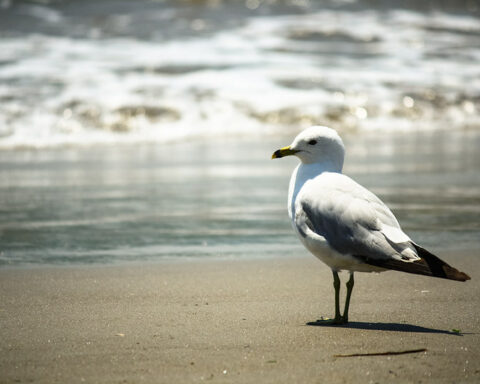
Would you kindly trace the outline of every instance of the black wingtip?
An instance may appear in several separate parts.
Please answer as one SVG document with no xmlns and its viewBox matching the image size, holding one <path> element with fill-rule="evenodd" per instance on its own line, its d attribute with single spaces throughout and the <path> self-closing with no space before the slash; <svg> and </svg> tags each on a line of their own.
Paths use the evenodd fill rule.
<svg viewBox="0 0 480 384">
<path fill-rule="evenodd" d="M 469 275 L 456 269 L 445 262 L 425 249 L 421 247 L 414 243 L 412 243 L 416 250 L 418 254 L 425 262 L 428 266 L 434 277 L 446 278 L 447 279 L 459 281 L 466 281 L 471 279 Z"/>
<path fill-rule="evenodd" d="M 400 271 L 408 273 L 416 274 L 435 277 L 464 282 L 471 279 L 469 275 L 456 269 L 418 245 L 412 243 L 416 250 L 420 259 L 416 261 L 410 262 L 392 259 L 377 259 L 361 256 L 354 256 L 366 263 L 372 265 L 382 268 Z"/>
</svg>

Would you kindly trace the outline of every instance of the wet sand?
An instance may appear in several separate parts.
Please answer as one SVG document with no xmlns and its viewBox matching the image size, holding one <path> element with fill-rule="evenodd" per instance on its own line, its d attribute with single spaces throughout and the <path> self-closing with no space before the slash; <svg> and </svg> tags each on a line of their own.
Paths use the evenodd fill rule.
<svg viewBox="0 0 480 384">
<path fill-rule="evenodd" d="M 392 272 L 380 274 L 357 274 L 350 315 L 352 323 L 343 327 L 324 327 L 307 325 L 322 315 L 331 315 L 333 308 L 333 290 L 330 270 L 312 257 L 276 258 L 259 260 L 174 262 L 124 266 L 17 269 L 0 269 L 1 306 L 0 311 L 0 382 L 71 383 L 184 383 L 189 382 L 254 383 L 373 383 L 377 382 L 422 383 L 480 382 L 480 286 L 478 276 L 480 259 L 471 253 L 459 254 L 440 254 L 445 259 L 472 276 L 472 281 L 462 283 Z M 339 354 L 371 353 L 417 349 L 426 348 L 426 352 L 398 355 L 350 357 L 334 357 Z M 462 330 L 456 335 L 452 329 Z"/>
</svg>

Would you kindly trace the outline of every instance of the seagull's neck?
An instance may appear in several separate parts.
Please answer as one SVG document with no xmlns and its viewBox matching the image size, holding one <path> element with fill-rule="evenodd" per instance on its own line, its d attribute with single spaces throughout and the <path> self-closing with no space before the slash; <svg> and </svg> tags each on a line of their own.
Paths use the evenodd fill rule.
<svg viewBox="0 0 480 384">
<path fill-rule="evenodd" d="M 336 164 L 329 161 L 324 162 L 310 163 L 300 163 L 292 176 L 292 180 L 295 176 L 295 185 L 299 190 L 306 181 L 310 180 L 323 173 L 326 172 L 342 173 L 342 168 Z"/>
<path fill-rule="evenodd" d="M 340 163 L 335 161 L 328 160 L 324 161 L 311 163 L 305 163 L 301 162 L 298 167 L 299 171 L 300 169 L 307 174 L 314 174 L 313 178 L 314 177 L 324 172 L 342 173 L 343 161 Z"/>
<path fill-rule="evenodd" d="M 295 217 L 295 203 L 296 197 L 304 184 L 309 180 L 314 178 L 322 173 L 327 172 L 342 173 L 342 168 L 335 164 L 331 162 L 323 162 L 319 163 L 300 163 L 294 171 L 293 171 L 289 187 L 288 209 L 290 217 L 291 218 Z"/>
</svg>

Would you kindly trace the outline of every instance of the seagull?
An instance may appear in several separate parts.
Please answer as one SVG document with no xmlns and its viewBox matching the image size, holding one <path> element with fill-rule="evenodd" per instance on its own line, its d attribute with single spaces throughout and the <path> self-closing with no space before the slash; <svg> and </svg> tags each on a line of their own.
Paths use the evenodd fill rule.
<svg viewBox="0 0 480 384">
<path fill-rule="evenodd" d="M 335 315 L 333 319 L 323 318 L 315 323 L 322 325 L 338 325 L 348 323 L 348 314 L 351 296 L 354 284 L 354 272 L 382 272 L 388 270 L 393 270 L 460 281 L 470 280 L 468 275 L 452 267 L 413 241 L 402 230 L 396 218 L 388 207 L 374 194 L 350 178 L 342 173 L 345 151 L 343 141 L 334 129 L 322 126 L 313 126 L 302 131 L 290 145 L 273 152 L 272 159 L 294 155 L 301 161 L 291 175 L 288 196 L 288 212 L 295 232 L 304 246 L 315 256 L 332 269 L 335 294 Z M 340 312 L 340 271 L 349 271 L 343 315 Z"/>
</svg>

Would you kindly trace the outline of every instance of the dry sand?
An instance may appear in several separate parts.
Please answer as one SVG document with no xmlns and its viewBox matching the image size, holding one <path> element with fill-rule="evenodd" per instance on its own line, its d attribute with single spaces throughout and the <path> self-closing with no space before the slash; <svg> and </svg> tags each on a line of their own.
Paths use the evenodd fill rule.
<svg viewBox="0 0 480 384">
<path fill-rule="evenodd" d="M 352 324 L 342 327 L 323 327 L 306 325 L 323 315 L 331 315 L 333 308 L 333 290 L 330 270 L 312 257 L 250 261 L 217 261 L 175 262 L 138 266 L 126 266 L 14 269 L 0 271 L 0 348 L 0 383 L 30 382 L 55 383 L 181 383 L 200 382 L 223 383 L 383 383 L 388 382 L 439 383 L 480 382 L 480 286 L 478 276 L 480 257 L 458 254 L 442 256 L 473 276 L 471 281 L 462 283 L 392 272 L 380 274 L 357 274 L 350 315 Z M 427 352 L 392 356 L 333 357 L 342 354 L 399 351 L 426 347 Z M 463 334 L 450 333 L 451 329 L 460 329 Z"/>
</svg>

